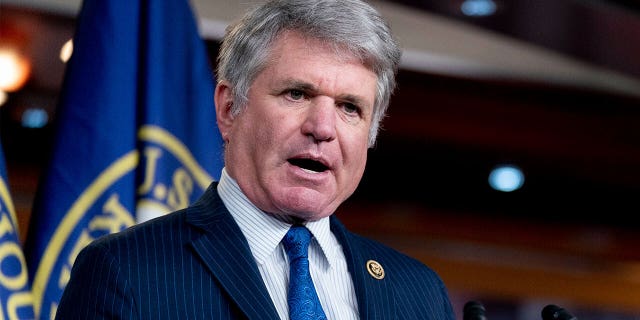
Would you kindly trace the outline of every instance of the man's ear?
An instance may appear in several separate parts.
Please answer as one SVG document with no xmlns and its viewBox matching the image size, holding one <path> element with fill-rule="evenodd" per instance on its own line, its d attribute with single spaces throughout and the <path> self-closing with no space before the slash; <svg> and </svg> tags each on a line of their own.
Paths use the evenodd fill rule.
<svg viewBox="0 0 640 320">
<path fill-rule="evenodd" d="M 214 96 L 214 100 L 216 112 L 217 124 L 222 137 L 226 144 L 229 140 L 228 136 L 232 126 L 234 120 L 234 116 L 232 115 L 231 108 L 233 104 L 233 93 L 231 88 L 228 83 L 224 81 L 220 81 L 217 85 L 215 89 Z"/>
</svg>

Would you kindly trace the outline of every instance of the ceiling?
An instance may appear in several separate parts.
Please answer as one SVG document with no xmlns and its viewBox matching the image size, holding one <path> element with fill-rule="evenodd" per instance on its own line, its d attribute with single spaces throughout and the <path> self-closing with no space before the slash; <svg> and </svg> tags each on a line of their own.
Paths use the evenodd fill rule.
<svg viewBox="0 0 640 320">
<path fill-rule="evenodd" d="M 397 0 L 372 2 L 386 16 L 404 48 L 398 91 L 395 95 L 377 147 L 371 151 L 369 168 L 356 199 L 412 202 L 464 212 L 483 212 L 487 214 L 612 224 L 618 226 L 638 226 L 630 221 L 628 212 L 640 212 L 640 206 L 635 199 L 640 192 L 640 61 L 640 41 L 630 41 L 640 38 L 640 17 L 634 8 L 620 2 L 556 0 L 530 0 L 496 1 L 496 14 L 486 17 L 466 17 L 459 12 L 462 0 L 444 1 Z M 3 0 L 3 18 L 8 17 L 8 9 L 19 9 L 13 13 L 22 17 L 23 32 L 31 37 L 31 53 L 35 62 L 30 99 L 54 101 L 65 66 L 58 61 L 52 62 L 59 48 L 73 33 L 73 20 L 80 7 L 80 0 Z M 229 20 L 256 1 L 216 1 L 192 0 L 200 21 L 201 31 L 210 44 L 211 54 L 215 56 L 216 44 Z M 488 172 L 498 164 L 514 164 L 524 169 L 527 179 L 523 189 L 509 194 L 492 191 L 485 182 Z M 390 189 L 385 186 L 405 184 L 421 186 Z M 7 111 L 16 119 L 20 108 Z M 16 140 L 14 146 L 33 145 Z M 47 107 L 54 113 L 55 102 L 50 102 Z M 27 158 L 33 154 L 23 150 Z"/>
<path fill-rule="evenodd" d="M 496 5 L 495 14 L 488 16 L 471 17 L 463 15 L 460 9 L 464 0 L 439 1 L 396 0 L 392 2 L 431 12 L 518 39 L 553 50 L 584 62 L 615 70 L 636 77 L 640 77 L 640 62 L 637 58 L 640 48 L 640 41 L 632 41 L 640 38 L 640 13 L 638 9 L 639 1 L 574 0 L 553 1 L 549 0 L 493 0 Z"/>
<path fill-rule="evenodd" d="M 471 17 L 463 15 L 461 11 L 463 0 L 441 1 L 398 0 L 390 1 L 376 0 L 370 2 L 378 8 L 389 21 L 404 49 L 403 68 L 425 72 L 468 77 L 518 79 L 574 85 L 636 95 L 640 92 L 640 60 L 635 58 L 640 50 L 640 42 L 629 40 L 640 38 L 640 20 L 632 5 L 622 5 L 623 1 L 533 0 L 492 0 L 496 6 L 495 14 L 485 17 L 479 16 Z M 203 36 L 208 39 L 219 39 L 230 19 L 239 16 L 242 11 L 261 1 L 255 0 L 190 0 L 199 19 Z M 35 9 L 62 16 L 75 17 L 81 5 L 81 0 L 2 0 L 3 4 Z"/>
</svg>

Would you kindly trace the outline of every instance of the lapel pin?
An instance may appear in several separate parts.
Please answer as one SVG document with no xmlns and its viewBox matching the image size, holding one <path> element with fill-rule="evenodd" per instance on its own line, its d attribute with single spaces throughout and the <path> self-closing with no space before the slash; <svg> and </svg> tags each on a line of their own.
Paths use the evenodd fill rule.
<svg viewBox="0 0 640 320">
<path fill-rule="evenodd" d="M 366 268 L 370 275 L 374 278 L 380 280 L 384 278 L 385 274 L 383 267 L 377 261 L 373 260 L 368 260 L 366 263 Z"/>
</svg>

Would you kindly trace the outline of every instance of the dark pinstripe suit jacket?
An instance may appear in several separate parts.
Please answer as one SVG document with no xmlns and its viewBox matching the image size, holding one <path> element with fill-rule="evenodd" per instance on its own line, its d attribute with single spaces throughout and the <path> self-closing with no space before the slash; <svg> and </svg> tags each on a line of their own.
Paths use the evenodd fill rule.
<svg viewBox="0 0 640 320">
<path fill-rule="evenodd" d="M 79 254 L 57 311 L 57 319 L 278 319 L 277 313 L 261 277 L 246 240 L 220 198 L 214 182 L 199 200 L 188 208 L 132 227 L 122 232 L 97 239 Z M 425 265 L 388 247 L 349 232 L 336 218 L 331 217 L 331 229 L 343 246 L 357 295 L 359 312 L 362 319 L 442 319 L 453 320 L 454 316 L 446 289 L 439 277 Z M 381 280 L 374 279 L 367 271 L 365 265 L 372 258 L 383 266 L 386 276 Z"/>
</svg>

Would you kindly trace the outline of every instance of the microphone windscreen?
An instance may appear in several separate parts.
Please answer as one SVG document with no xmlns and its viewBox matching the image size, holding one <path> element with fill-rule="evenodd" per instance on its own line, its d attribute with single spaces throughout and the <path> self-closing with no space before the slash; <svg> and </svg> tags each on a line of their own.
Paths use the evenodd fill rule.
<svg viewBox="0 0 640 320">
<path fill-rule="evenodd" d="M 469 301 L 464 305 L 463 312 L 463 320 L 487 320 L 485 313 L 485 308 L 481 302 L 475 301 Z"/>
<path fill-rule="evenodd" d="M 553 304 L 549 304 L 543 308 L 542 313 L 542 320 L 579 320 L 571 314 L 565 309 Z"/>
</svg>

